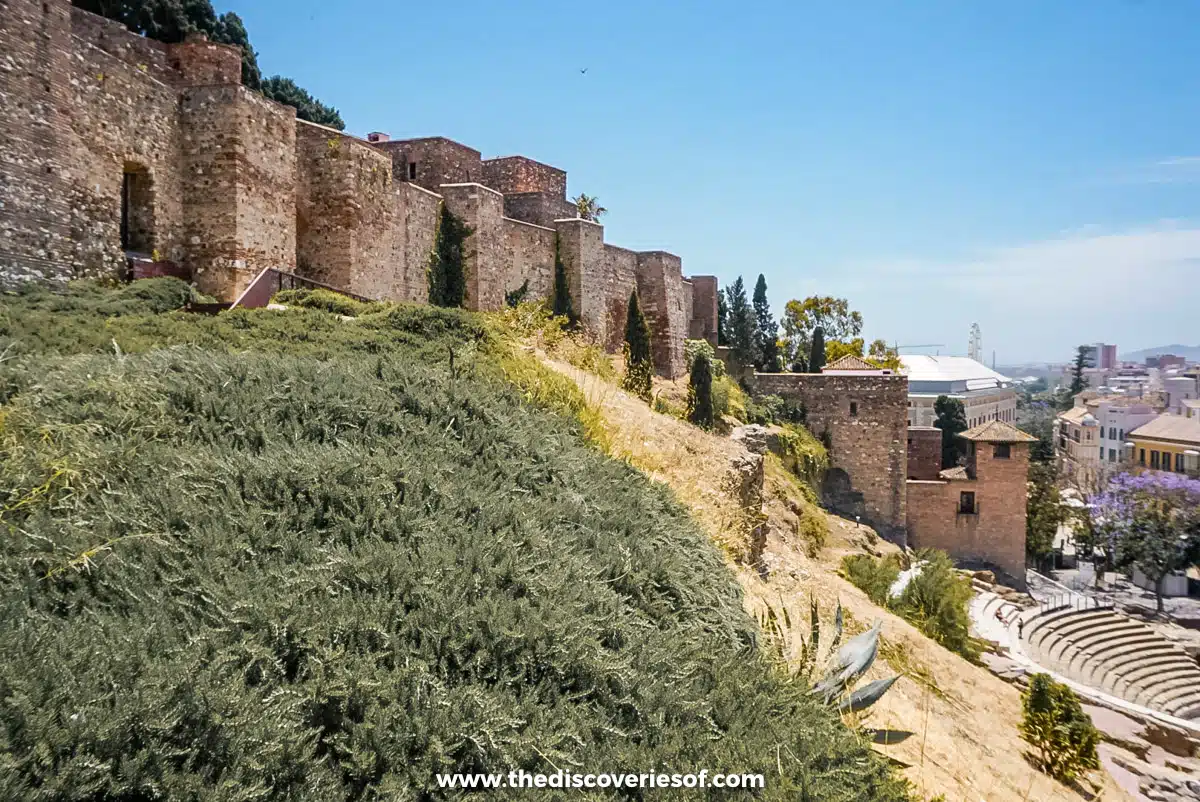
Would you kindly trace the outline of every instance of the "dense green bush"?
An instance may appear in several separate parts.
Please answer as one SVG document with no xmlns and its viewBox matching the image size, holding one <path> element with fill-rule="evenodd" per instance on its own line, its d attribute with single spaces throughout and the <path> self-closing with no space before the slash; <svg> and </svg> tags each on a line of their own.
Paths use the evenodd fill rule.
<svg viewBox="0 0 1200 802">
<path fill-rule="evenodd" d="M 958 573 L 947 554 L 937 549 L 921 549 L 913 556 L 912 565 L 921 564 L 921 570 L 908 581 L 901 593 L 894 597 L 889 596 L 889 590 L 900 574 L 909 565 L 897 555 L 876 559 L 866 555 L 849 555 L 843 559 L 843 574 L 855 585 L 866 592 L 873 602 L 896 612 L 946 648 L 970 660 L 978 660 L 981 645 L 970 636 L 968 607 L 972 594 L 969 579 Z"/>
<path fill-rule="evenodd" d="M 1070 783 L 1089 772 L 1100 768 L 1097 750 L 1101 735 L 1082 708 L 1078 698 L 1070 688 L 1055 681 L 1047 673 L 1034 674 L 1023 696 L 1022 737 L 1033 746 L 1036 752 L 1030 756 L 1039 767 L 1052 777 Z"/>
<path fill-rule="evenodd" d="M 304 308 L 318 309 L 346 316 L 356 317 L 360 315 L 381 311 L 387 308 L 388 304 L 377 302 L 364 302 L 330 290 L 301 288 L 303 289 L 284 290 L 276 294 L 272 300 L 279 304 Z"/>
<path fill-rule="evenodd" d="M 652 767 L 763 772 L 770 799 L 900 800 L 906 792 L 884 763 L 804 690 L 775 673 L 756 651 L 756 631 L 741 607 L 740 592 L 715 550 L 664 488 L 586 445 L 574 420 L 545 410 L 579 411 L 578 390 L 564 377 L 552 382 L 532 359 L 520 360 L 480 317 L 455 309 L 401 306 L 347 324 L 320 310 L 100 318 L 95 311 L 58 311 L 52 341 L 30 337 L 31 295 L 3 299 L 14 355 L 0 366 L 0 798 L 74 800 L 227 799 L 254 800 L 434 799 L 432 776 L 437 771 L 644 771 Z"/>
</svg>

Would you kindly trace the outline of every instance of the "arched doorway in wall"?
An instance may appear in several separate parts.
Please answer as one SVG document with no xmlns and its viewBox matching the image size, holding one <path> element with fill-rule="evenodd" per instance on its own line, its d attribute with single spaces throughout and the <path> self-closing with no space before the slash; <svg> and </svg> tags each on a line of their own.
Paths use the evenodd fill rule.
<svg viewBox="0 0 1200 802">
<path fill-rule="evenodd" d="M 144 165 L 134 162 L 125 162 L 122 176 L 120 232 L 121 246 L 123 251 L 143 254 L 152 254 L 155 248 L 154 225 L 154 197 L 152 179 L 149 171 Z"/>
</svg>

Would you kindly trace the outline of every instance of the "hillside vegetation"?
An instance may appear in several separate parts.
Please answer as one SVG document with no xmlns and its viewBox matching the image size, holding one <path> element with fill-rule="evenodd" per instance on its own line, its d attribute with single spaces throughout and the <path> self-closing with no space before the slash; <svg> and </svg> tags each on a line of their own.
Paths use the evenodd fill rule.
<svg viewBox="0 0 1200 802">
<path fill-rule="evenodd" d="M 740 590 L 718 552 L 665 488 L 587 443 L 603 436 L 573 381 L 544 368 L 476 315 L 425 307 L 383 306 L 350 321 L 325 310 L 237 311 L 213 317 L 170 312 L 188 299 L 188 289 L 168 279 L 115 290 L 84 286 L 58 296 L 38 289 L 0 299 L 0 798 L 39 800 L 247 800 L 434 799 L 434 772 L 700 770 L 764 773 L 767 799 L 901 800 L 905 784 L 840 721 L 762 659 Z"/>
</svg>

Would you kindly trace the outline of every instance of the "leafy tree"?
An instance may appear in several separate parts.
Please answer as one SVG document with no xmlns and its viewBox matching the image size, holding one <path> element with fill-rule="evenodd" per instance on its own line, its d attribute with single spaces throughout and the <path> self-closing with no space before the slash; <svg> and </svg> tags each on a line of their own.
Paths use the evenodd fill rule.
<svg viewBox="0 0 1200 802">
<path fill-rule="evenodd" d="M 888 346 L 883 339 L 876 339 L 869 345 L 868 356 L 870 361 L 885 369 L 899 370 L 902 365 L 898 353 L 897 349 Z"/>
<path fill-rule="evenodd" d="M 696 353 L 690 369 L 688 401 L 688 419 L 694 424 L 706 429 L 711 428 L 715 420 L 712 388 L 713 380 L 712 364 L 706 352 L 701 351 Z"/>
<path fill-rule="evenodd" d="M 815 373 L 820 373 L 826 362 L 826 344 L 824 338 L 824 331 L 821 326 L 817 326 L 814 330 L 811 336 L 810 352 L 807 362 L 808 372 Z"/>
<path fill-rule="evenodd" d="M 1068 392 L 1072 398 L 1087 389 L 1088 384 L 1084 374 L 1085 369 L 1094 366 L 1089 346 L 1082 345 L 1077 347 L 1072 370 L 1072 377 Z"/>
<path fill-rule="evenodd" d="M 609 211 L 604 207 L 600 206 L 597 198 L 582 193 L 572 200 L 576 207 L 577 211 L 579 217 L 585 220 L 596 222 Z"/>
<path fill-rule="evenodd" d="M 767 295 L 767 285 L 764 274 L 759 274 L 753 294 L 753 304 L 756 326 L 756 367 L 761 372 L 777 372 L 781 369 L 778 342 L 779 326 L 770 311 Z"/>
<path fill-rule="evenodd" d="M 1031 757 L 1045 773 L 1065 783 L 1070 783 L 1100 766 L 1096 748 L 1100 740 L 1100 734 L 1083 710 L 1077 697 L 1066 685 L 1056 682 L 1047 674 L 1039 673 L 1034 675 L 1023 697 L 1023 716 L 1020 728 L 1022 737 L 1037 750 Z"/>
<path fill-rule="evenodd" d="M 823 329 L 826 342 L 838 341 L 849 342 L 861 334 L 863 323 L 861 314 L 850 309 L 848 300 L 825 296 L 811 296 L 801 301 L 792 299 L 786 303 L 783 319 L 783 330 L 787 358 L 794 364 L 811 353 L 811 340 L 814 329 L 819 326 Z"/>
<path fill-rule="evenodd" d="M 1041 400 L 1034 400 L 1023 406 L 1018 412 L 1017 428 L 1037 438 L 1030 448 L 1030 463 L 1054 463 L 1055 453 L 1053 439 L 1053 428 L 1055 416 L 1055 407 L 1049 403 Z"/>
<path fill-rule="evenodd" d="M 317 124 L 344 131 L 345 124 L 337 110 L 317 100 L 291 79 L 276 75 L 264 80 L 262 84 L 262 93 L 268 98 L 295 108 L 298 118 Z"/>
<path fill-rule="evenodd" d="M 864 347 L 864 340 L 860 336 L 847 342 L 826 339 L 824 348 L 825 364 L 831 363 L 845 356 L 852 356 L 863 357 Z"/>
<path fill-rule="evenodd" d="M 1028 482 L 1026 524 L 1026 555 L 1041 570 L 1053 552 L 1054 538 L 1061 524 L 1067 520 L 1067 509 L 1063 504 L 1056 482 L 1056 470 L 1052 464 L 1042 463 L 1030 463 Z"/>
<path fill-rule="evenodd" d="M 566 317 L 570 326 L 575 326 L 579 320 L 572 302 L 566 268 L 561 256 L 561 250 L 559 241 L 556 236 L 555 249 L 555 259 L 554 288 L 552 304 L 552 311 L 555 316 Z"/>
<path fill-rule="evenodd" d="M 726 288 L 728 309 L 727 330 L 728 343 L 733 357 L 741 366 L 749 366 L 756 363 L 755 349 L 756 339 L 755 333 L 756 321 L 753 310 L 748 300 L 742 278 L 739 276 L 730 287 Z"/>
<path fill-rule="evenodd" d="M 238 46 L 241 50 L 242 64 L 242 82 L 245 87 L 255 90 L 261 90 L 262 78 L 257 61 L 257 54 L 250 42 L 248 33 L 241 18 L 235 12 L 225 12 L 217 21 L 216 29 L 209 39 L 225 44 Z"/>
<path fill-rule="evenodd" d="M 442 203 L 435 242 L 428 271 L 429 283 L 429 301 L 432 305 L 444 307 L 461 307 L 466 300 L 465 259 L 465 241 L 473 231 L 451 211 Z"/>
<path fill-rule="evenodd" d="M 1103 537 L 1111 538 L 1113 555 L 1118 566 L 1136 566 L 1155 586 L 1156 604 L 1159 614 L 1164 610 L 1162 590 L 1165 578 L 1200 561 L 1200 480 L 1174 473 L 1149 471 L 1138 474 L 1120 474 L 1109 482 L 1105 491 L 1094 500 L 1095 525 Z"/>
<path fill-rule="evenodd" d="M 622 386 L 628 391 L 647 401 L 651 399 L 653 370 L 649 327 L 641 309 L 636 289 L 629 297 L 625 335 L 625 374 L 622 380 Z"/>
<path fill-rule="evenodd" d="M 726 299 L 726 293 L 723 291 L 718 291 L 717 295 L 718 309 L 718 346 L 728 346 L 729 342 L 728 331 L 728 305 Z"/>
<path fill-rule="evenodd" d="M 950 468 L 959 464 L 959 459 L 963 452 L 963 448 L 956 435 L 968 429 L 964 405 L 961 400 L 942 395 L 935 400 L 934 409 L 936 419 L 934 426 L 942 430 L 942 463 L 945 468 Z"/>
</svg>

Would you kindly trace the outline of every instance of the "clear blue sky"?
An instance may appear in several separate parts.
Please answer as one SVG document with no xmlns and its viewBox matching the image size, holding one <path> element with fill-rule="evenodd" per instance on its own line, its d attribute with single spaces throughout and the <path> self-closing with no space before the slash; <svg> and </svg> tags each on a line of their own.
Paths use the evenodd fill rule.
<svg viewBox="0 0 1200 802">
<path fill-rule="evenodd" d="M 350 132 L 386 131 L 394 137 L 446 135 L 494 156 L 523 154 L 568 170 L 569 192 L 597 195 L 607 208 L 606 240 L 626 247 L 667 249 L 682 256 L 686 273 L 752 280 L 763 271 L 777 313 L 787 299 L 819 293 L 847 297 L 866 317 L 866 335 L 907 344 L 945 343 L 942 353 L 965 353 L 970 322 L 981 323 L 985 351 L 1000 360 L 1067 359 L 1075 343 L 1104 340 L 1127 350 L 1175 342 L 1200 343 L 1200 4 L 1154 0 L 1047 3 L 875 2 L 809 4 L 789 2 L 494 2 L 344 4 L 313 0 L 217 0 L 244 17 L 265 74 L 286 74 L 341 111 Z"/>
</svg>

